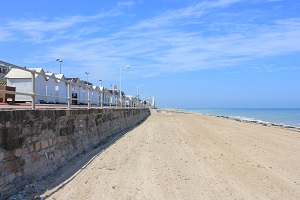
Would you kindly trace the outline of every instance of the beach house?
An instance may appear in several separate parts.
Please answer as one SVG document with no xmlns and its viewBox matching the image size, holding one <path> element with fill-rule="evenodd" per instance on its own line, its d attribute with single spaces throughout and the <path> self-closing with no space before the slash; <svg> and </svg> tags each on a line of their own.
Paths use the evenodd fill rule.
<svg viewBox="0 0 300 200">
<path fill-rule="evenodd" d="M 92 86 L 93 91 L 92 89 L 91 104 L 94 105 L 100 105 L 100 87 L 98 86 Z"/>
<path fill-rule="evenodd" d="M 66 102 L 67 104 L 67 99 L 66 99 L 68 96 L 67 92 L 68 90 L 67 91 L 68 84 L 66 82 L 65 76 L 62 74 L 55 74 L 55 76 L 57 80 L 56 79 L 55 94 L 57 96 L 61 97 L 63 98 L 58 98 L 56 101 L 56 102 L 65 104 Z"/>
<path fill-rule="evenodd" d="M 71 91 L 72 103 L 73 104 L 79 104 L 79 99 L 81 95 L 82 94 L 78 94 L 82 91 L 80 90 L 81 84 L 80 86 L 81 82 L 79 78 L 66 78 L 66 80 L 70 82 Z"/>
<path fill-rule="evenodd" d="M 22 70 L 17 68 L 12 68 L 6 75 L 5 77 L 7 81 L 7 86 L 15 87 L 16 88 L 16 92 L 27 93 L 33 93 L 32 88 L 32 73 L 27 71 Z M 33 70 L 38 73 L 35 73 L 35 92 L 37 96 L 36 95 L 35 103 L 39 103 L 46 102 L 46 98 L 38 95 L 46 95 L 46 81 L 47 81 L 44 70 L 41 68 L 28 68 L 29 70 Z M 15 97 L 15 101 L 18 102 L 31 102 L 32 100 L 31 96 L 25 95 L 16 95 Z"/>
<path fill-rule="evenodd" d="M 56 93 L 55 89 L 57 82 L 56 78 L 54 74 L 55 73 L 49 72 L 48 72 L 44 74 L 48 76 L 46 76 L 46 84 L 45 86 L 46 96 L 52 96 L 50 97 L 46 97 L 46 102 L 49 103 L 56 103 L 57 99 L 56 97 L 55 99 Z"/>
</svg>

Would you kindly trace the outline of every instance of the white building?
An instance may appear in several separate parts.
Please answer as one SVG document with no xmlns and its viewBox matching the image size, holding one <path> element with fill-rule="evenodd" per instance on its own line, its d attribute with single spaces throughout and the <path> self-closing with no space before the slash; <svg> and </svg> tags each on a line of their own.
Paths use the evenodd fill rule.
<svg viewBox="0 0 300 200">
<path fill-rule="evenodd" d="M 53 97 L 57 95 L 56 94 L 55 88 L 57 83 L 56 78 L 54 74 L 55 73 L 48 72 L 44 74 L 48 75 L 46 77 L 46 84 L 45 86 L 46 96 L 54 96 L 52 97 L 46 97 L 46 102 L 49 103 L 56 103 L 56 99 L 58 99 Z"/>
<path fill-rule="evenodd" d="M 56 101 L 56 102 L 61 103 L 67 103 L 67 99 L 64 99 L 68 97 L 67 90 L 68 92 L 67 86 L 68 86 L 66 82 L 66 80 L 63 74 L 55 74 L 56 80 L 57 78 L 55 89 L 55 95 L 60 97 L 64 97 L 62 98 L 58 98 Z M 71 98 L 71 93 L 70 96 Z"/>
<path fill-rule="evenodd" d="M 91 99 L 91 104 L 94 105 L 100 105 L 100 100 L 101 102 L 100 97 L 100 87 L 98 86 L 92 86 L 93 89 Z"/>
<path fill-rule="evenodd" d="M 72 100 L 72 104 L 80 104 L 80 101 L 79 100 L 82 94 L 80 93 L 82 92 L 80 88 L 81 88 L 81 82 L 79 78 L 66 78 L 70 83 L 71 81 L 71 97 L 73 98 Z"/>
<path fill-rule="evenodd" d="M 88 104 L 88 94 L 89 86 L 84 83 L 84 81 L 81 82 L 81 88 L 80 86 L 81 92 L 81 103 L 84 104 Z"/>
<path fill-rule="evenodd" d="M 16 87 L 16 92 L 27 93 L 33 93 L 32 88 L 32 73 L 16 68 L 12 68 L 7 74 L 5 77 L 7 80 L 7 86 Z M 44 70 L 41 68 L 27 68 L 30 70 L 34 70 L 39 73 L 35 73 L 35 91 L 36 95 L 46 95 L 46 89 L 45 87 L 46 83 L 46 79 Z M 24 102 L 31 102 L 32 100 L 31 96 L 25 95 L 16 95 L 15 97 L 15 101 Z M 35 103 L 39 103 L 44 102 L 46 101 L 45 97 L 36 96 Z"/>
</svg>

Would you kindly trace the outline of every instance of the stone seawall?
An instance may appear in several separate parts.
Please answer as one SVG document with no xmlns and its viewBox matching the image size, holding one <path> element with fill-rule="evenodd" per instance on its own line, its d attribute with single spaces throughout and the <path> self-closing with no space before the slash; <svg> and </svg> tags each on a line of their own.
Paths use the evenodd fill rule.
<svg viewBox="0 0 300 200">
<path fill-rule="evenodd" d="M 95 147 L 104 142 L 108 138 L 129 128 L 139 123 L 150 115 L 149 109 L 89 109 L 85 110 L 20 110 L 0 111 L 0 199 L 6 198 L 7 196 L 20 190 L 27 184 L 36 179 L 39 179 L 52 173 L 59 167 L 73 158 Z"/>
</svg>

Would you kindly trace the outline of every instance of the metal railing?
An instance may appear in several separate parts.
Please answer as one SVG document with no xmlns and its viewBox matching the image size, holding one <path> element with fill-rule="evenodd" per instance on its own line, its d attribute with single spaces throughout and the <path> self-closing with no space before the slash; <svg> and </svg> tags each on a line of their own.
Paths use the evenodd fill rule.
<svg viewBox="0 0 300 200">
<path fill-rule="evenodd" d="M 25 71 L 31 73 L 31 87 L 32 93 L 28 93 L 13 91 L 4 90 L 0 90 L 0 93 L 12 94 L 17 95 L 21 95 L 30 96 L 31 98 L 31 108 L 34 109 L 36 108 L 36 99 L 37 97 L 57 99 L 62 99 L 67 100 L 67 108 L 71 110 L 72 101 L 83 102 L 87 102 L 87 106 L 88 110 L 91 106 L 91 102 L 93 106 L 95 104 L 102 108 L 104 104 L 108 104 L 111 106 L 109 107 L 114 106 L 113 99 L 113 94 L 110 94 L 110 102 L 104 102 L 104 88 L 103 88 L 99 90 L 91 90 L 92 86 L 90 85 L 85 85 L 76 83 L 63 79 L 62 79 L 55 77 L 55 78 L 51 76 L 44 73 L 39 72 L 25 68 L 14 65 L 6 62 L 0 61 L 0 64 Z M 53 79 L 59 80 L 66 83 L 67 85 L 67 96 L 58 96 L 39 94 L 36 93 L 36 74 L 39 74 L 45 77 L 47 77 Z M 75 88 L 76 86 L 81 87 L 85 87 L 85 91 L 87 91 L 87 99 L 72 98 L 71 95 L 71 87 Z M 136 102 L 125 99 L 125 102 L 129 101 L 129 106 L 132 107 L 139 107 L 139 101 L 140 101 L 137 97 L 135 100 Z M 118 99 L 118 95 L 115 95 L 115 106 L 118 107 L 118 103 L 121 99 Z M 99 94 L 95 97 L 99 100 L 94 100 L 94 92 L 93 92 L 91 96 L 91 91 L 95 91 L 95 92 Z M 123 97 L 122 101 L 124 103 L 124 98 Z M 124 105 L 125 104 L 121 103 L 120 105 Z"/>
</svg>

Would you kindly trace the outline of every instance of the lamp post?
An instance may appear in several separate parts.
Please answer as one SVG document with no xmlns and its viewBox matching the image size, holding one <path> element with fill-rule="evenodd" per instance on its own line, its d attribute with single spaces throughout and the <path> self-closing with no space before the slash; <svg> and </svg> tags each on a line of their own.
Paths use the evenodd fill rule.
<svg viewBox="0 0 300 200">
<path fill-rule="evenodd" d="M 84 73 L 87 75 L 87 86 L 88 84 L 88 77 L 89 73 L 87 72 Z"/>
<path fill-rule="evenodd" d="M 122 108 L 122 69 L 123 69 L 126 67 L 120 67 L 120 102 Z M 125 66 L 127 67 L 125 68 L 130 68 L 130 66 Z"/>
<path fill-rule="evenodd" d="M 102 88 L 102 80 L 99 80 L 101 84 L 100 85 Z"/>
<path fill-rule="evenodd" d="M 60 63 L 60 75 L 61 73 L 61 64 L 63 60 L 62 60 L 58 58 L 55 60 Z"/>
</svg>

